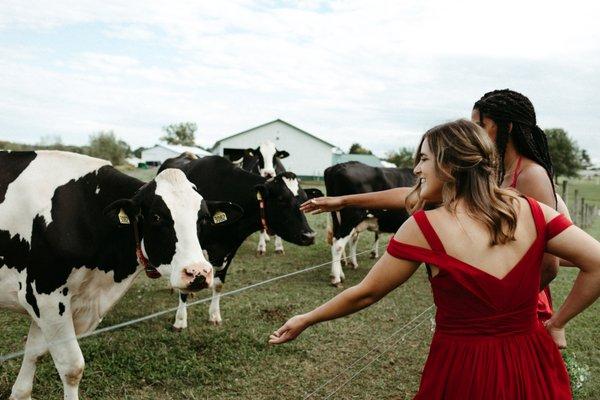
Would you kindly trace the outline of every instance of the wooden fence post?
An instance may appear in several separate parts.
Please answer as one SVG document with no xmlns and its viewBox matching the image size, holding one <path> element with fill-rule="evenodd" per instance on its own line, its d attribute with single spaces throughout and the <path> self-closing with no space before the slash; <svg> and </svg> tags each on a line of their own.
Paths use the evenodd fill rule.
<svg viewBox="0 0 600 400">
<path fill-rule="evenodd" d="M 585 227 L 586 222 L 585 215 L 585 199 L 583 196 L 580 201 L 580 222 L 582 227 Z"/>
<path fill-rule="evenodd" d="M 568 205 L 567 194 L 567 188 L 568 182 L 566 179 L 562 181 L 562 191 L 561 196 L 563 199 L 566 205 Z"/>
<path fill-rule="evenodd" d="M 573 223 L 576 225 L 580 225 L 578 215 L 579 196 L 579 192 L 576 188 L 574 191 L 574 196 L 573 207 L 572 211 Z"/>
</svg>

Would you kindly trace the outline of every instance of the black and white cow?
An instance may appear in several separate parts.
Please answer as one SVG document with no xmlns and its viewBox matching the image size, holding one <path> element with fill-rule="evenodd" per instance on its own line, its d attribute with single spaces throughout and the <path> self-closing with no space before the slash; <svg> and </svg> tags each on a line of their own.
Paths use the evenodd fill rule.
<svg viewBox="0 0 600 400">
<path fill-rule="evenodd" d="M 371 254 L 373 258 L 379 257 L 379 232 L 396 232 L 402 223 L 409 217 L 405 210 L 370 210 L 348 207 L 336 212 L 331 212 L 332 230 L 332 238 L 331 249 L 332 257 L 331 280 L 332 285 L 339 286 L 345 277 L 342 269 L 341 260 L 347 244 L 350 244 L 350 258 L 349 263 L 353 268 L 357 268 L 356 250 L 359 233 L 366 230 L 375 232 L 375 240 Z M 324 172 L 325 185 L 328 196 L 338 196 L 371 192 L 385 190 L 397 187 L 404 187 L 413 185 L 415 178 L 410 169 L 385 168 L 372 167 L 356 161 L 351 161 L 328 167 Z"/>
<path fill-rule="evenodd" d="M 52 151 L 33 152 L 0 152 L 0 307 L 29 314 L 31 321 L 21 368 L 12 390 L 11 399 L 30 399 L 37 359 L 49 350 L 63 383 L 65 399 L 77 399 L 79 383 L 84 369 L 84 360 L 76 336 L 93 330 L 109 310 L 126 292 L 137 275 L 146 267 L 149 274 L 169 273 L 171 287 L 187 292 L 211 286 L 214 274 L 211 264 L 204 256 L 198 237 L 198 229 L 202 233 L 213 225 L 211 214 L 224 213 L 231 222 L 241 215 L 241 209 L 229 203 L 207 203 L 179 169 L 166 169 L 147 184 L 119 172 L 106 161 L 71 153 Z"/>
<path fill-rule="evenodd" d="M 303 213 L 299 210 L 299 206 L 309 198 L 323 196 L 319 189 L 302 189 L 293 173 L 287 172 L 268 179 L 239 168 L 224 158 L 217 156 L 211 156 L 195 160 L 182 155 L 166 161 L 161 168 L 168 168 L 175 166 L 182 169 L 204 198 L 234 202 L 243 209 L 243 216 L 235 223 L 221 229 L 214 229 L 200 236 L 202 246 L 207 252 L 215 271 L 215 277 L 212 289 L 213 295 L 209 310 L 209 322 L 219 325 L 222 321 L 219 304 L 220 294 L 229 266 L 238 249 L 247 237 L 253 233 L 264 229 L 280 236 L 285 240 L 304 247 L 314 243 L 315 234 L 309 226 Z M 173 329 L 179 330 L 187 327 L 186 301 L 188 296 L 184 294 L 180 296 L 180 304 Z"/>
<path fill-rule="evenodd" d="M 280 159 L 288 157 L 289 153 L 284 150 L 277 150 L 273 142 L 267 140 L 259 145 L 256 149 L 246 149 L 242 158 L 233 162 L 245 170 L 259 175 L 266 178 L 271 178 L 277 175 L 287 172 Z M 270 240 L 268 234 L 263 230 L 260 234 L 256 254 L 263 255 L 266 253 L 266 242 Z M 282 241 L 280 237 L 276 235 L 274 236 L 275 254 L 284 254 L 284 249 Z"/>
</svg>

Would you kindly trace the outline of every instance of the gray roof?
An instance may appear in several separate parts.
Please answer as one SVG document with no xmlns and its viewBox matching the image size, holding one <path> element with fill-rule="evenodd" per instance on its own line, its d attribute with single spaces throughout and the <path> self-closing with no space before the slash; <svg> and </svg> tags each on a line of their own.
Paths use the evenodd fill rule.
<svg viewBox="0 0 600 400">
<path fill-rule="evenodd" d="M 287 122 L 280 119 L 276 119 L 266 123 L 240 132 L 226 137 L 219 140 L 213 145 L 212 149 L 215 149 L 222 141 L 241 135 L 253 130 L 278 122 L 280 122 L 293 128 L 321 142 L 333 148 L 338 147 L 322 139 L 303 130 Z"/>
<path fill-rule="evenodd" d="M 175 153 L 179 154 L 183 153 L 188 152 L 195 154 L 202 157 L 206 156 L 213 155 L 212 153 L 201 148 L 196 146 L 190 146 L 176 145 L 164 143 L 159 143 L 153 147 L 162 147 L 174 152 Z"/>
<path fill-rule="evenodd" d="M 349 154 L 343 153 L 345 154 L 334 154 L 332 164 L 336 164 L 351 161 L 358 161 L 370 166 L 376 167 L 380 167 L 384 166 L 381 161 L 377 156 L 370 154 Z"/>
</svg>

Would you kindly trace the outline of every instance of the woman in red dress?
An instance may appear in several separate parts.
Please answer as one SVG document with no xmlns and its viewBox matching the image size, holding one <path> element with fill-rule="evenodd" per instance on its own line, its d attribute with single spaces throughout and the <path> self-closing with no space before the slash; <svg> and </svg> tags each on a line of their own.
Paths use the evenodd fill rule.
<svg viewBox="0 0 600 400">
<path fill-rule="evenodd" d="M 537 126 L 536 115 L 532 103 L 526 96 L 514 91 L 506 89 L 489 92 L 475 103 L 472 113 L 471 120 L 486 129 L 491 139 L 495 141 L 499 159 L 499 185 L 503 187 L 511 187 L 522 193 L 558 210 L 558 199 L 554 189 L 553 178 L 553 168 L 550 156 L 545 133 Z M 538 317 L 544 322 L 552 316 L 552 306 L 550 290 L 548 285 L 558 272 L 558 259 L 550 255 L 545 255 L 543 260 L 542 281 L 538 302 Z"/>
<path fill-rule="evenodd" d="M 310 325 L 347 315 L 373 304 L 412 276 L 422 262 L 427 263 L 436 307 L 436 328 L 416 399 L 571 399 L 568 376 L 561 356 L 550 335 L 537 316 L 537 301 L 541 276 L 541 260 L 546 252 L 573 262 L 581 271 L 561 309 L 550 318 L 548 325 L 561 328 L 572 318 L 595 301 L 600 294 L 600 244 L 553 209 L 529 197 L 519 197 L 515 192 L 499 188 L 496 177 L 495 146 L 483 129 L 470 122 L 462 120 L 434 127 L 425 134 L 418 149 L 414 172 L 420 178 L 409 199 L 414 198 L 416 212 L 400 228 L 390 243 L 387 251 L 360 284 L 344 291 L 328 302 L 308 313 L 293 317 L 270 336 L 270 343 L 279 344 L 292 340 Z M 438 207 L 426 211 L 433 203 Z"/>
</svg>

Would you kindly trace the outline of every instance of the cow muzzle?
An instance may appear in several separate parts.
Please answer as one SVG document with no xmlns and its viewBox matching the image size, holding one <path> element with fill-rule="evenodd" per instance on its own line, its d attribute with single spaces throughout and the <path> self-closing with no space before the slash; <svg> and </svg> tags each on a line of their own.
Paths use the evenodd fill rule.
<svg viewBox="0 0 600 400">
<path fill-rule="evenodd" d="M 314 244 L 315 240 L 316 233 L 313 231 L 308 231 L 310 232 L 306 232 L 302 233 L 301 238 L 301 244 L 304 245 L 310 245 Z"/>
<path fill-rule="evenodd" d="M 262 170 L 261 172 L 261 176 L 268 179 L 272 178 L 276 176 L 276 174 L 274 170 Z"/>
<path fill-rule="evenodd" d="M 184 288 L 189 291 L 197 291 L 206 288 L 211 287 L 213 283 L 213 269 L 211 265 L 207 263 L 195 263 L 184 267 L 181 273 L 181 281 Z"/>
</svg>

